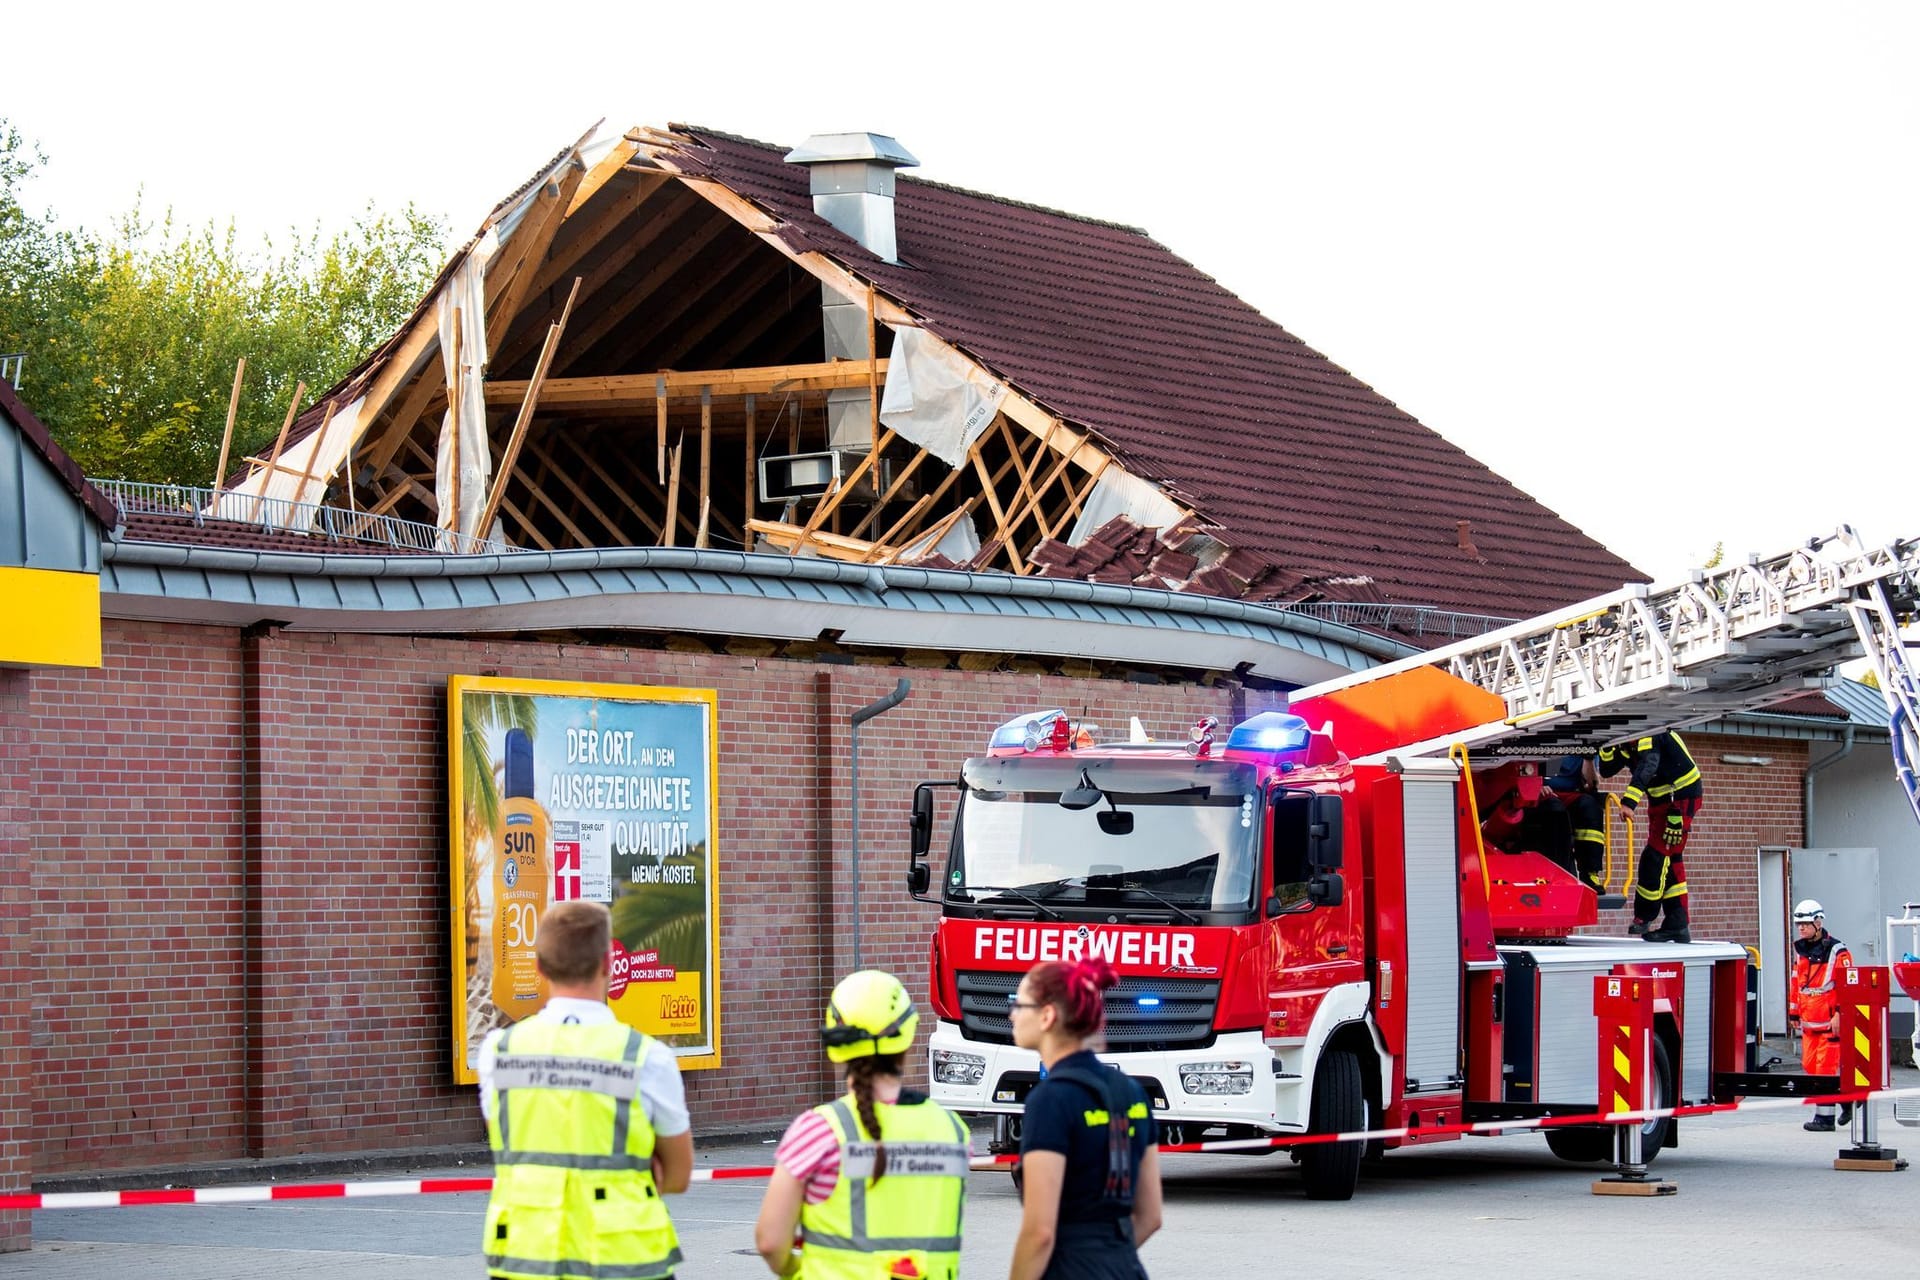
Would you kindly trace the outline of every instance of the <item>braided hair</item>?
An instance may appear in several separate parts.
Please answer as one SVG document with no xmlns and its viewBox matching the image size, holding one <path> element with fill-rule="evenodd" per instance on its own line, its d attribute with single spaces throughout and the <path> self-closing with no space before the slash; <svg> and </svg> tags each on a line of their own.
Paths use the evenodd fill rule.
<svg viewBox="0 0 1920 1280">
<path fill-rule="evenodd" d="M 1112 965 L 1102 958 L 1092 957 L 1070 962 L 1049 962 L 1038 965 L 1029 972 L 1027 979 L 1036 1003 L 1054 1005 L 1060 1011 L 1060 1026 L 1067 1034 L 1083 1039 L 1096 1035 L 1104 1026 L 1104 991 L 1117 985 L 1119 978 Z"/>
<path fill-rule="evenodd" d="M 859 1126 L 876 1144 L 875 1160 L 868 1184 L 877 1184 L 886 1172 L 887 1160 L 876 1104 L 874 1083 L 877 1076 L 897 1076 L 901 1075 L 903 1055 L 872 1055 L 854 1059 L 847 1063 L 847 1079 L 855 1100 Z"/>
</svg>

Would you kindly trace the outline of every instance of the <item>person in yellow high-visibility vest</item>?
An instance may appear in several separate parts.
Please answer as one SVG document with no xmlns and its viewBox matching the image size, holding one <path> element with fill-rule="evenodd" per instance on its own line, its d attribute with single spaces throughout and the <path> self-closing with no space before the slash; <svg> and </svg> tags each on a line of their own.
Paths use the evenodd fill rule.
<svg viewBox="0 0 1920 1280">
<path fill-rule="evenodd" d="M 485 1219 L 483 1249 L 489 1275 L 504 1280 L 654 1280 L 672 1275 L 682 1256 L 662 1195 L 686 1190 L 694 1151 L 676 1058 L 664 1045 L 618 1021 L 606 1002 L 610 970 L 610 915 L 602 904 L 572 899 L 551 905 L 537 923 L 536 960 L 552 994 L 541 1012 L 488 1036 L 479 1054 L 480 1094 L 495 1161 L 495 1180 Z"/>
<path fill-rule="evenodd" d="M 918 1013 L 900 980 L 880 970 L 862 970 L 839 982 L 828 1001 L 822 1034 L 829 1060 L 846 1066 L 848 1094 L 796 1117 L 775 1151 L 775 1166 L 754 1227 L 756 1248 L 774 1274 L 824 1280 L 952 1280 L 958 1273 L 970 1137 L 965 1123 L 921 1093 L 902 1087 L 902 1056 L 913 1046 Z"/>
</svg>

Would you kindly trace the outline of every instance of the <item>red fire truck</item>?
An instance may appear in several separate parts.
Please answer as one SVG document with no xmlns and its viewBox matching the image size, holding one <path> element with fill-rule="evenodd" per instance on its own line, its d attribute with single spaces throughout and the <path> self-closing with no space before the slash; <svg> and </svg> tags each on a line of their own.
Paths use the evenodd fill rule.
<svg viewBox="0 0 1920 1280">
<path fill-rule="evenodd" d="M 1552 821 L 1490 845 L 1485 825 L 1496 809 L 1530 806 L 1553 758 L 1801 693 L 1863 641 L 1879 667 L 1896 723 L 1914 685 L 1896 627 L 1920 593 L 1920 540 L 1867 549 L 1846 531 L 1834 538 L 1665 589 L 1635 587 L 1467 642 L 1293 694 L 1288 705 L 1225 728 L 1203 717 L 1175 742 L 1151 741 L 1136 719 L 1124 741 L 1102 741 L 1059 709 L 1009 719 L 954 780 L 916 789 L 909 890 L 925 901 L 936 893 L 929 861 L 937 789 L 961 793 L 937 893 L 942 915 L 932 946 L 933 1096 L 958 1112 L 995 1116 L 997 1146 L 1016 1145 L 1023 1101 L 1040 1076 L 1036 1055 L 1012 1045 L 1008 1004 L 1023 973 L 1039 961 L 1103 955 L 1122 977 L 1107 997 L 1105 1059 L 1144 1085 L 1168 1143 L 1396 1129 L 1376 1150 L 1456 1137 L 1439 1126 L 1596 1112 L 1595 975 L 1641 975 L 1656 984 L 1654 1108 L 1774 1091 L 1751 1072 L 1746 947 L 1730 942 L 1665 943 L 1585 934 L 1604 904 L 1558 862 Z M 1294 1150 L 1311 1198 L 1350 1198 L 1367 1144 L 1305 1143 Z M 1608 1159 L 1611 1131 L 1574 1125 L 1545 1131 L 1554 1152 L 1573 1161 Z M 1647 1158 L 1675 1140 L 1675 1122 L 1657 1118 L 1642 1133 Z"/>
</svg>

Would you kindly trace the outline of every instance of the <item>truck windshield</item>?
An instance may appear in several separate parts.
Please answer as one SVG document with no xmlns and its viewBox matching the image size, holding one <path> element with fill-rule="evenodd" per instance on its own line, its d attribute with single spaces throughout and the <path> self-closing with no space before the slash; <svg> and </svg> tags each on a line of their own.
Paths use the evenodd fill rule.
<svg viewBox="0 0 1920 1280">
<path fill-rule="evenodd" d="M 1258 857 L 1258 772 L 1249 764 L 1207 761 L 995 757 L 968 761 L 963 770 L 965 790 L 946 886 L 949 896 L 981 903 L 1002 896 L 1009 905 L 1027 901 L 1058 907 L 1125 904 L 1141 910 L 1240 910 L 1250 904 Z M 1061 806 L 1062 794 L 1078 791 L 1083 802 L 1098 788 L 1098 800 L 1078 810 Z"/>
</svg>

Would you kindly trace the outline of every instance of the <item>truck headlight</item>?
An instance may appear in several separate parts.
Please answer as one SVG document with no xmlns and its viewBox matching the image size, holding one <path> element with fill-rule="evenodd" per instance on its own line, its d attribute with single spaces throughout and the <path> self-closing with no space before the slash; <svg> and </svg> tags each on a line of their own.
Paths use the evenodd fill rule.
<svg viewBox="0 0 1920 1280">
<path fill-rule="evenodd" d="M 935 1083 L 970 1086 L 979 1084 L 984 1076 L 987 1061 L 983 1056 L 936 1048 L 932 1054 L 932 1072 Z"/>
<path fill-rule="evenodd" d="M 1198 1096 L 1215 1095 L 1240 1095 L 1251 1093 L 1253 1069 L 1250 1063 L 1237 1060 L 1215 1060 L 1183 1064 L 1178 1069 L 1182 1090 L 1188 1094 Z"/>
</svg>

